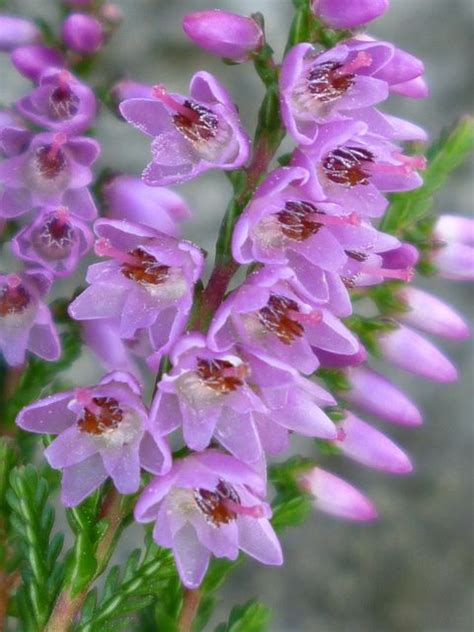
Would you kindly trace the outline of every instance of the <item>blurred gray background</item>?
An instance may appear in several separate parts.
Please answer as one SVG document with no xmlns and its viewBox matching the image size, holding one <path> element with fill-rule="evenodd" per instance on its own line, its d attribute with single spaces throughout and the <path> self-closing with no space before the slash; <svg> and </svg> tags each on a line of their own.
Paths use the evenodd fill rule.
<svg viewBox="0 0 474 632">
<path fill-rule="evenodd" d="M 282 569 L 264 568 L 253 562 L 246 563 L 223 588 L 216 620 L 224 619 L 232 604 L 257 596 L 274 609 L 271 632 L 468 632 L 474 629 L 472 584 L 473 450 L 473 351 L 471 343 L 443 343 L 443 347 L 460 369 L 460 382 L 443 387 L 391 371 L 391 376 L 419 403 L 425 414 L 425 425 L 413 430 L 386 425 L 384 429 L 407 449 L 417 468 L 410 477 L 395 478 L 337 460 L 327 460 L 323 465 L 355 482 L 375 500 L 381 519 L 370 527 L 340 522 L 316 513 L 303 527 L 287 531 L 282 538 L 287 562 Z M 224 80 L 237 102 L 247 128 L 253 130 L 262 89 L 249 65 L 229 68 L 190 45 L 181 31 L 180 20 L 189 11 L 218 7 L 245 13 L 261 11 L 266 17 L 268 39 L 279 55 L 283 47 L 291 15 L 291 0 L 115 0 L 124 12 L 124 23 L 103 54 L 94 81 L 101 84 L 104 74 L 152 83 L 164 82 L 177 91 L 185 90 L 191 73 L 204 67 Z M 392 99 L 389 110 L 426 126 L 433 137 L 456 117 L 473 109 L 472 47 L 474 8 L 473 0 L 392 0 L 391 12 L 372 26 L 371 33 L 394 42 L 424 59 L 432 96 L 426 102 Z M 224 175 L 212 173 L 180 188 L 194 209 L 194 218 L 185 229 L 186 236 L 212 252 L 218 226 L 230 192 Z M 102 165 L 139 174 L 148 159 L 148 140 L 103 111 L 96 130 L 103 145 Z M 474 195 L 471 165 L 458 170 L 437 200 L 437 211 L 471 215 Z M 473 322 L 473 294 L 469 285 L 435 281 L 423 283 L 463 312 Z M 27 90 L 27 83 L 15 76 L 4 57 L 0 62 L 2 102 L 7 103 Z M 12 12 L 44 17 L 55 14 L 53 0 L 7 0 L 5 6 Z M 85 382 L 91 380 L 91 358 L 84 357 L 75 369 Z M 294 449 L 308 451 L 308 445 L 297 444 Z M 66 285 L 59 285 L 57 293 L 66 293 Z"/>
</svg>

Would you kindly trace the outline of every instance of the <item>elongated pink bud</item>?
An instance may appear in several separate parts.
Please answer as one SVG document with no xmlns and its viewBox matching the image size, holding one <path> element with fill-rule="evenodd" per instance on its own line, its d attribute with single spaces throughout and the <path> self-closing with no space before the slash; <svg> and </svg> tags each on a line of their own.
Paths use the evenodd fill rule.
<svg viewBox="0 0 474 632">
<path fill-rule="evenodd" d="M 214 55 L 240 63 L 248 60 L 252 54 L 259 51 L 263 43 L 263 33 L 261 28 L 254 19 L 225 11 L 215 10 L 191 13 L 185 16 L 183 23 L 183 29 L 188 37 L 201 48 Z"/>
<path fill-rule="evenodd" d="M 401 290 L 398 295 L 407 305 L 410 310 L 399 316 L 399 320 L 431 334 L 450 339 L 464 339 L 469 337 L 469 328 L 462 318 L 455 310 L 435 296 L 414 287 L 406 287 Z"/>
<path fill-rule="evenodd" d="M 430 342 L 410 328 L 402 326 L 395 330 L 384 334 L 379 339 L 379 344 L 385 358 L 400 368 L 408 372 L 436 382 L 454 382 L 457 378 L 457 370 L 448 358 Z"/>
<path fill-rule="evenodd" d="M 413 470 L 412 465 L 408 457 L 394 442 L 379 431 L 352 414 L 348 414 L 338 427 L 342 431 L 340 437 L 334 443 L 346 456 L 366 466 L 396 474 L 404 474 Z"/>
<path fill-rule="evenodd" d="M 11 55 L 11 60 L 16 69 L 24 76 L 33 81 L 38 81 L 40 77 L 46 69 L 53 67 L 60 68 L 65 65 L 65 60 L 59 51 L 55 48 L 32 44 L 19 47 L 14 50 Z"/>
<path fill-rule="evenodd" d="M 90 15 L 79 13 L 74 13 L 67 17 L 62 26 L 62 38 L 67 47 L 76 52 L 82 54 L 93 54 L 103 46 L 105 36 L 103 26 L 97 19 Z"/>
<path fill-rule="evenodd" d="M 347 370 L 347 376 L 351 385 L 351 389 L 343 392 L 342 397 L 351 404 L 386 421 L 404 425 L 420 425 L 422 421 L 421 413 L 409 398 L 386 378 L 365 366 L 351 368 Z"/>
<path fill-rule="evenodd" d="M 316 466 L 300 476 L 299 483 L 304 490 L 314 495 L 315 499 L 315 507 L 322 512 L 345 519 L 357 521 L 367 521 L 374 520 L 377 516 L 377 512 L 372 502 L 357 489 L 342 479 Z"/>
<path fill-rule="evenodd" d="M 36 25 L 31 21 L 20 17 L 2 14 L 0 17 L 0 51 L 5 52 L 10 52 L 19 46 L 28 45 L 40 41 L 41 37 L 40 31 Z"/>
</svg>

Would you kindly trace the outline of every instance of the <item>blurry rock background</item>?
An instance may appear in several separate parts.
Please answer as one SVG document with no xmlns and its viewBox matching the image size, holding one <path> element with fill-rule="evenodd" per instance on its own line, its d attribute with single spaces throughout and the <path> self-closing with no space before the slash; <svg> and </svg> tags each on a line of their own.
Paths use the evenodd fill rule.
<svg viewBox="0 0 474 632">
<path fill-rule="evenodd" d="M 472 608 L 473 408 L 473 356 L 471 343 L 442 343 L 460 370 L 460 382 L 446 387 L 424 382 L 392 370 L 392 377 L 420 404 L 425 414 L 425 425 L 415 430 L 384 426 L 386 431 L 407 448 L 417 468 L 413 476 L 394 478 L 336 460 L 324 464 L 362 487 L 377 502 L 381 519 L 370 527 L 343 523 L 317 513 L 301 528 L 290 530 L 282 536 L 287 561 L 282 569 L 264 568 L 250 561 L 241 567 L 221 592 L 222 601 L 215 620 L 223 620 L 231 606 L 255 596 L 274 608 L 271 632 L 468 632 L 474 629 Z M 292 11 L 290 0 L 115 0 L 124 13 L 124 24 L 102 54 L 93 82 L 126 75 L 143 82 L 168 84 L 172 90 L 185 91 L 191 73 L 205 67 L 224 81 L 236 99 L 246 126 L 253 131 L 262 89 L 249 64 L 228 68 L 190 44 L 181 31 L 180 20 L 186 12 L 216 7 L 243 13 L 261 11 L 266 17 L 268 40 L 281 54 Z M 391 99 L 390 111 L 409 118 L 427 127 L 434 138 L 451 120 L 473 108 L 473 75 L 472 71 L 474 6 L 473 0 L 392 0 L 391 12 L 372 27 L 372 34 L 390 40 L 424 59 L 432 97 L 425 102 Z M 194 217 L 185 234 L 211 252 L 230 191 L 223 174 L 210 173 L 180 189 L 194 208 Z M 148 140 L 103 110 L 97 129 L 103 148 L 101 165 L 138 174 L 149 158 Z M 474 197 L 471 167 L 463 167 L 450 180 L 436 204 L 439 212 L 471 214 Z M 424 283 L 472 319 L 474 294 L 468 285 L 436 281 Z M 8 0 L 2 4 L 9 12 L 45 18 L 57 16 L 55 0 Z M 6 104 L 28 89 L 27 82 L 14 75 L 5 56 L 0 59 L 1 102 Z M 75 381 L 89 382 L 96 368 L 87 355 L 74 367 Z M 139 530 L 129 536 L 129 546 L 136 546 Z M 296 445 L 295 450 L 311 450 L 310 442 Z M 56 292 L 67 295 L 67 284 L 63 281 Z"/>
</svg>

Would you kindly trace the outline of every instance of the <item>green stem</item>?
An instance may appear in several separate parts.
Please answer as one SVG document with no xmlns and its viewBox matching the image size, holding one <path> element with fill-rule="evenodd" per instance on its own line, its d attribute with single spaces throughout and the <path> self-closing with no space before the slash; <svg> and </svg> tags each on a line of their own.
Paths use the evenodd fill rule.
<svg viewBox="0 0 474 632">
<path fill-rule="evenodd" d="M 50 618 L 43 632 L 67 632 L 71 629 L 74 622 L 83 605 L 92 584 L 104 571 L 113 552 L 124 522 L 125 514 L 122 507 L 122 498 L 114 488 L 105 498 L 97 520 L 108 519 L 108 527 L 97 547 L 95 555 L 97 563 L 97 569 L 86 585 L 79 593 L 73 594 L 69 586 L 60 594 Z"/>
</svg>

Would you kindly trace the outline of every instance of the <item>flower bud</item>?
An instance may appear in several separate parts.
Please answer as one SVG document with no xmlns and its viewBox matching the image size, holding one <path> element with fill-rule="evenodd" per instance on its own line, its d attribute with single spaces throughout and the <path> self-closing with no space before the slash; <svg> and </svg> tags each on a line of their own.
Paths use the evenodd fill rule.
<svg viewBox="0 0 474 632">
<path fill-rule="evenodd" d="M 183 29 L 189 38 L 199 46 L 211 54 L 240 63 L 248 60 L 251 54 L 259 51 L 263 44 L 263 31 L 254 19 L 225 11 L 217 10 L 190 13 L 183 19 Z"/>
<path fill-rule="evenodd" d="M 47 47 L 42 45 L 27 45 L 15 49 L 11 55 L 11 60 L 16 69 L 25 77 L 35 82 L 38 81 L 45 70 L 52 67 L 56 68 L 60 68 L 64 67 L 65 63 L 64 59 L 60 52 L 54 48 Z"/>
<path fill-rule="evenodd" d="M 20 46 L 34 43 L 41 39 L 41 34 L 38 28 L 32 21 L 18 17 L 9 15 L 0 15 L 0 51 L 5 52 L 9 52 Z"/>
<path fill-rule="evenodd" d="M 444 355 L 430 342 L 408 327 L 401 326 L 379 337 L 379 344 L 385 358 L 398 367 L 408 372 L 432 381 L 447 383 L 457 381 L 457 371 L 449 359 Z"/>
<path fill-rule="evenodd" d="M 454 311 L 451 307 L 436 297 L 415 287 L 405 287 L 400 291 L 398 295 L 407 305 L 409 310 L 398 317 L 400 320 L 421 330 L 441 337 L 453 339 L 464 339 L 469 337 L 469 328 L 458 313 Z"/>
<path fill-rule="evenodd" d="M 62 38 L 67 47 L 80 54 L 93 54 L 104 44 L 104 30 L 102 24 L 96 19 L 89 15 L 79 13 L 75 13 L 67 17 L 62 26 Z"/>
<path fill-rule="evenodd" d="M 413 469 L 410 461 L 406 454 L 393 442 L 382 433 L 354 415 L 348 414 L 344 420 L 338 426 L 340 438 L 334 442 L 341 452 L 350 458 L 368 467 L 385 471 L 395 474 L 404 474 L 409 472 Z"/>
<path fill-rule="evenodd" d="M 470 245 L 474 245 L 474 219 L 468 217 L 452 215 L 441 215 L 436 224 L 434 232 L 437 239 L 450 243 L 453 242 L 458 242 Z"/>
<path fill-rule="evenodd" d="M 382 419 L 393 423 L 407 425 L 418 425 L 422 423 L 422 417 L 419 411 L 406 395 L 386 378 L 367 367 L 361 366 L 347 371 L 347 376 L 351 386 L 350 390 L 343 392 L 342 397 L 349 403 L 361 409 Z"/>
<path fill-rule="evenodd" d="M 389 0 L 312 0 L 312 9 L 316 16 L 320 18 L 329 26 L 336 29 L 340 29 L 353 28 L 367 23 L 377 18 L 387 10 L 389 6 Z"/>
<path fill-rule="evenodd" d="M 377 516 L 377 512 L 372 502 L 354 487 L 342 479 L 318 467 L 316 467 L 301 474 L 299 481 L 302 488 L 315 496 L 315 507 L 319 510 L 334 516 L 349 520 L 362 521 L 374 520 Z"/>
</svg>

